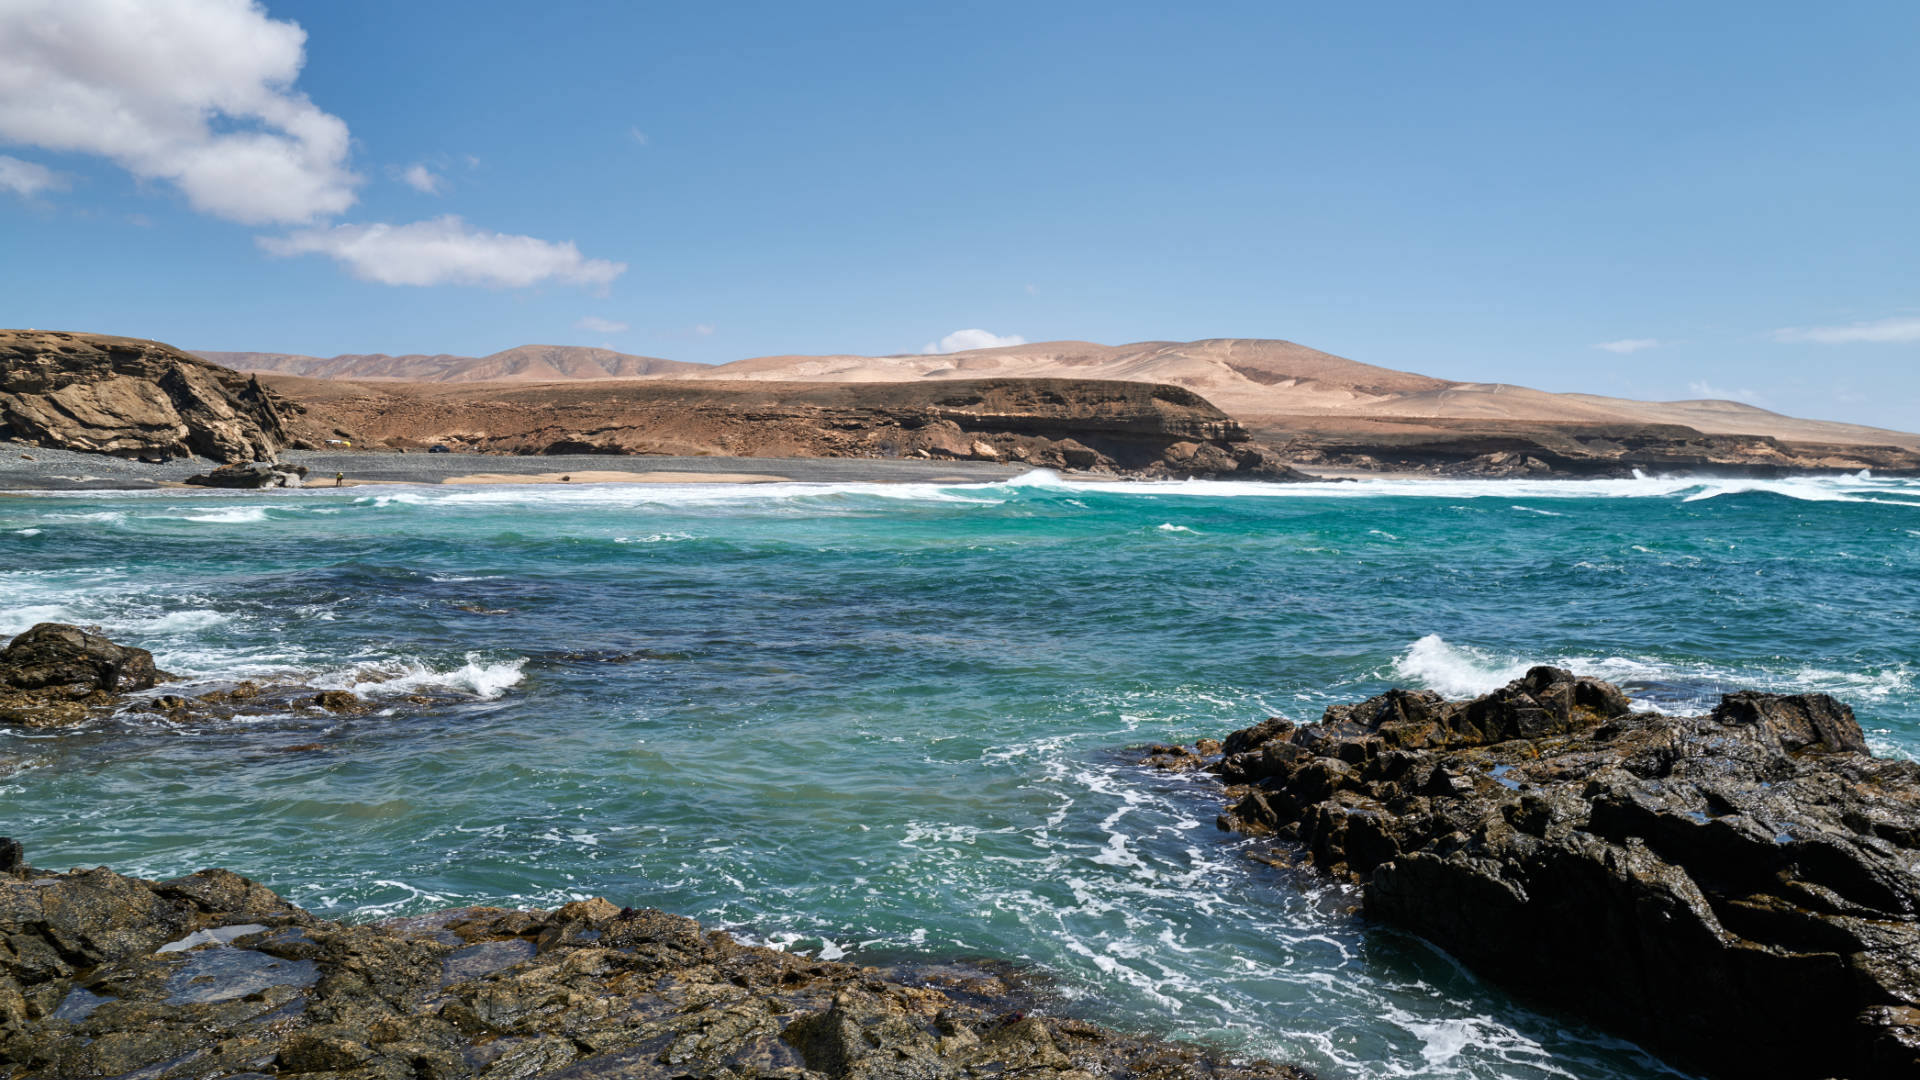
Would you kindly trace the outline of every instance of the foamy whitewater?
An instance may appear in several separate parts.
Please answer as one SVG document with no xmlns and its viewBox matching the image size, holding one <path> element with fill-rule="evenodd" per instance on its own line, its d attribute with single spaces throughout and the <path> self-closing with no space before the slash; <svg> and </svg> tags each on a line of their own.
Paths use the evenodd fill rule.
<svg viewBox="0 0 1920 1080">
<path fill-rule="evenodd" d="M 1734 687 L 1828 691 L 1853 704 L 1879 753 L 1920 752 L 1920 482 L 1862 475 L 1765 481 L 1658 478 L 1584 483 L 1397 480 L 1317 485 L 1068 483 L 1036 474 L 995 485 L 657 485 L 54 496 L 0 502 L 0 634 L 50 619 L 95 624 L 203 688 L 260 677 L 353 691 L 372 706 L 365 715 L 295 714 L 186 730 L 134 719 L 56 735 L 0 734 L 0 818 L 41 866 L 100 865 L 153 876 L 227 865 L 327 914 L 371 918 L 468 903 L 544 905 L 593 894 L 693 915 L 756 940 L 830 957 L 991 957 L 1027 964 L 1053 977 L 1061 1010 L 1309 1065 L 1330 1076 L 1627 1078 L 1672 1075 L 1632 1047 L 1515 1003 L 1418 941 L 1355 920 L 1356 895 L 1246 860 L 1248 841 L 1218 832 L 1206 783 L 1136 768 L 1128 745 L 1214 736 L 1274 713 L 1301 721 L 1394 684 L 1473 695 L 1548 661 L 1621 682 L 1643 706 L 1695 710 Z"/>
</svg>

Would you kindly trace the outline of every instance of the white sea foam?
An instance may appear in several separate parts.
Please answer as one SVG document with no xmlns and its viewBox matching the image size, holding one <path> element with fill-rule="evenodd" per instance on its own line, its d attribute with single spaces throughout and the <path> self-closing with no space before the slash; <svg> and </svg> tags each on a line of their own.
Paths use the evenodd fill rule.
<svg viewBox="0 0 1920 1080">
<path fill-rule="evenodd" d="M 395 667 L 378 665 L 339 672 L 312 680 L 313 685 L 325 689 L 343 689 L 367 699 L 395 697 L 427 690 L 454 690 L 487 700 L 497 699 L 524 679 L 525 658 L 489 662 L 476 653 L 468 653 L 464 665 L 449 669 L 437 669 L 418 661 L 406 661 Z"/>
<path fill-rule="evenodd" d="M 1450 697 L 1470 697 L 1490 692 L 1521 676 L 1534 664 L 1552 664 L 1580 674 L 1634 687 L 1638 684 L 1655 686 L 1661 708 L 1710 709 L 1720 694 L 1740 688 L 1783 693 L 1828 693 L 1859 707 L 1904 698 L 1916 690 L 1915 669 L 1905 663 L 1877 669 L 1843 671 L 1798 664 L 1717 664 L 1648 657 L 1595 656 L 1504 656 L 1479 648 L 1455 645 L 1432 633 L 1417 640 L 1390 665 L 1390 676 Z"/>
<path fill-rule="evenodd" d="M 230 617 L 224 613 L 212 610 L 198 609 L 172 612 L 149 619 L 125 624 L 146 634 L 167 635 L 180 634 L 205 629 L 227 623 Z"/>
<path fill-rule="evenodd" d="M 267 520 L 267 507 L 249 506 L 209 511 L 186 515 L 180 519 L 189 522 L 215 524 L 240 524 L 261 522 Z"/>
<path fill-rule="evenodd" d="M 29 527 L 15 530 L 16 535 L 28 537 L 36 536 L 42 534 L 43 530 L 38 528 Z"/>
<path fill-rule="evenodd" d="M 42 604 L 11 607 L 0 607 L 0 636 L 14 636 L 41 622 L 73 622 L 78 619 L 70 607 L 54 604 Z"/>
<path fill-rule="evenodd" d="M 1429 634 L 1415 641 L 1393 665 L 1393 672 L 1397 677 L 1418 683 L 1421 687 L 1434 690 L 1448 697 L 1469 697 L 1486 693 L 1524 675 L 1530 663 L 1502 659 L 1475 648 L 1452 645 L 1437 634 Z"/>
<path fill-rule="evenodd" d="M 1197 534 L 1197 530 L 1193 529 L 1189 527 L 1170 523 L 1163 523 L 1155 527 L 1157 531 L 1169 533 L 1176 533 Z"/>
</svg>

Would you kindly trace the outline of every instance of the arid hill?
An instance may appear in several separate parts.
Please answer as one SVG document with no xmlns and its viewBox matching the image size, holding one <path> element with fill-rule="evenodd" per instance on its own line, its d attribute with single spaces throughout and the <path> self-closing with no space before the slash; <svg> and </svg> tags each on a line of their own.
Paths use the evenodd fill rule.
<svg viewBox="0 0 1920 1080">
<path fill-rule="evenodd" d="M 1554 393 L 1506 384 L 1459 382 L 1368 365 L 1287 341 L 1225 338 L 1186 342 L 1148 342 L 1116 346 L 1074 341 L 1045 342 L 940 355 L 856 356 L 770 356 L 708 366 L 566 347 L 527 346 L 485 358 L 346 356 L 326 360 L 270 354 L 208 353 L 201 355 L 236 368 L 334 378 L 399 378 L 433 381 L 659 378 L 682 380 L 867 383 L 990 378 L 1099 379 L 1171 384 L 1193 391 L 1236 418 L 1258 437 L 1275 443 L 1310 435 L 1365 432 L 1375 421 L 1391 423 L 1397 438 L 1434 436 L 1436 461 L 1455 458 L 1461 434 L 1522 432 L 1585 426 L 1614 431 L 1682 426 L 1702 435 L 1755 436 L 1830 447 L 1885 446 L 1920 451 L 1920 434 L 1787 416 L 1732 401 L 1708 400 L 1655 403 L 1584 394 Z"/>
</svg>

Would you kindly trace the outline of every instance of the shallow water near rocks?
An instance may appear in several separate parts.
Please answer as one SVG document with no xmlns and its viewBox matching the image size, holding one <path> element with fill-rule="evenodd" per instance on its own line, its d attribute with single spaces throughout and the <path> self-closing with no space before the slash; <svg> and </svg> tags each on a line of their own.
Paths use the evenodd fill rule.
<svg viewBox="0 0 1920 1080">
<path fill-rule="evenodd" d="M 1393 684 L 1480 693 L 1545 660 L 1622 682 L 1642 704 L 1697 709 L 1731 688 L 1827 691 L 1854 705 L 1878 753 L 1920 752 L 1913 644 L 1920 626 L 1920 482 L 1866 478 L 1568 483 L 1387 481 L 1315 486 L 1063 484 L 1040 476 L 992 485 L 373 488 L 260 495 L 167 492 L 0 500 L 0 633 L 52 619 L 95 624 L 203 685 L 286 677 L 361 694 L 374 708 L 363 716 L 304 712 L 189 729 L 133 720 L 54 735 L 0 734 L 0 813 L 38 866 L 99 865 L 155 877 L 226 865 L 323 914 L 369 920 L 475 903 L 546 906 L 589 895 L 681 913 L 819 956 L 1004 960 L 1036 968 L 1070 1008 L 1113 1024 L 1308 1064 L 1331 1076 L 1650 1078 L 1670 1073 L 1630 1046 L 1513 1002 L 1419 942 L 1356 921 L 1357 896 L 1246 859 L 1251 843 L 1218 832 L 1206 781 L 1141 770 L 1125 746 L 1219 735 L 1272 713 L 1302 721 Z M 409 703 L 422 689 L 455 694 L 453 704 Z"/>
</svg>

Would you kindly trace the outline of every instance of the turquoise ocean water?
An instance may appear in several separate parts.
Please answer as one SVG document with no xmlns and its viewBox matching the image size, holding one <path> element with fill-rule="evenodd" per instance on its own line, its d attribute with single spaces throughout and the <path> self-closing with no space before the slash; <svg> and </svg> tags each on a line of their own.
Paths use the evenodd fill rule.
<svg viewBox="0 0 1920 1080">
<path fill-rule="evenodd" d="M 1390 481 L 1310 486 L 1069 484 L 1041 475 L 988 486 L 644 486 L 358 489 L 277 494 L 169 493 L 0 499 L 0 633 L 49 619 L 97 624 L 207 688 L 248 676 L 358 689 L 381 707 L 366 716 L 288 715 L 193 729 L 130 721 L 51 736 L 0 731 L 0 819 L 40 866 L 104 865 L 155 877 L 226 865 L 326 914 L 364 919 L 474 902 L 542 906 L 587 894 L 689 914 L 754 940 L 833 957 L 988 957 L 1025 963 L 1052 979 L 1063 1007 L 1127 1026 L 1311 1064 L 1330 1076 L 1643 1077 L 1671 1074 L 1630 1046 L 1513 1002 L 1419 942 L 1354 919 L 1355 896 L 1246 860 L 1247 841 L 1218 833 L 1206 784 L 1135 768 L 1128 745 L 1215 736 L 1273 713 L 1301 720 L 1395 684 L 1474 694 L 1546 660 L 1619 681 L 1645 705 L 1693 708 L 1734 687 L 1830 691 L 1855 706 L 1879 753 L 1920 753 L 1920 482 L 1853 477 L 1768 481 L 1645 480 L 1579 483 Z M 453 704 L 415 707 L 403 695 L 426 686 L 460 693 Z"/>
</svg>

